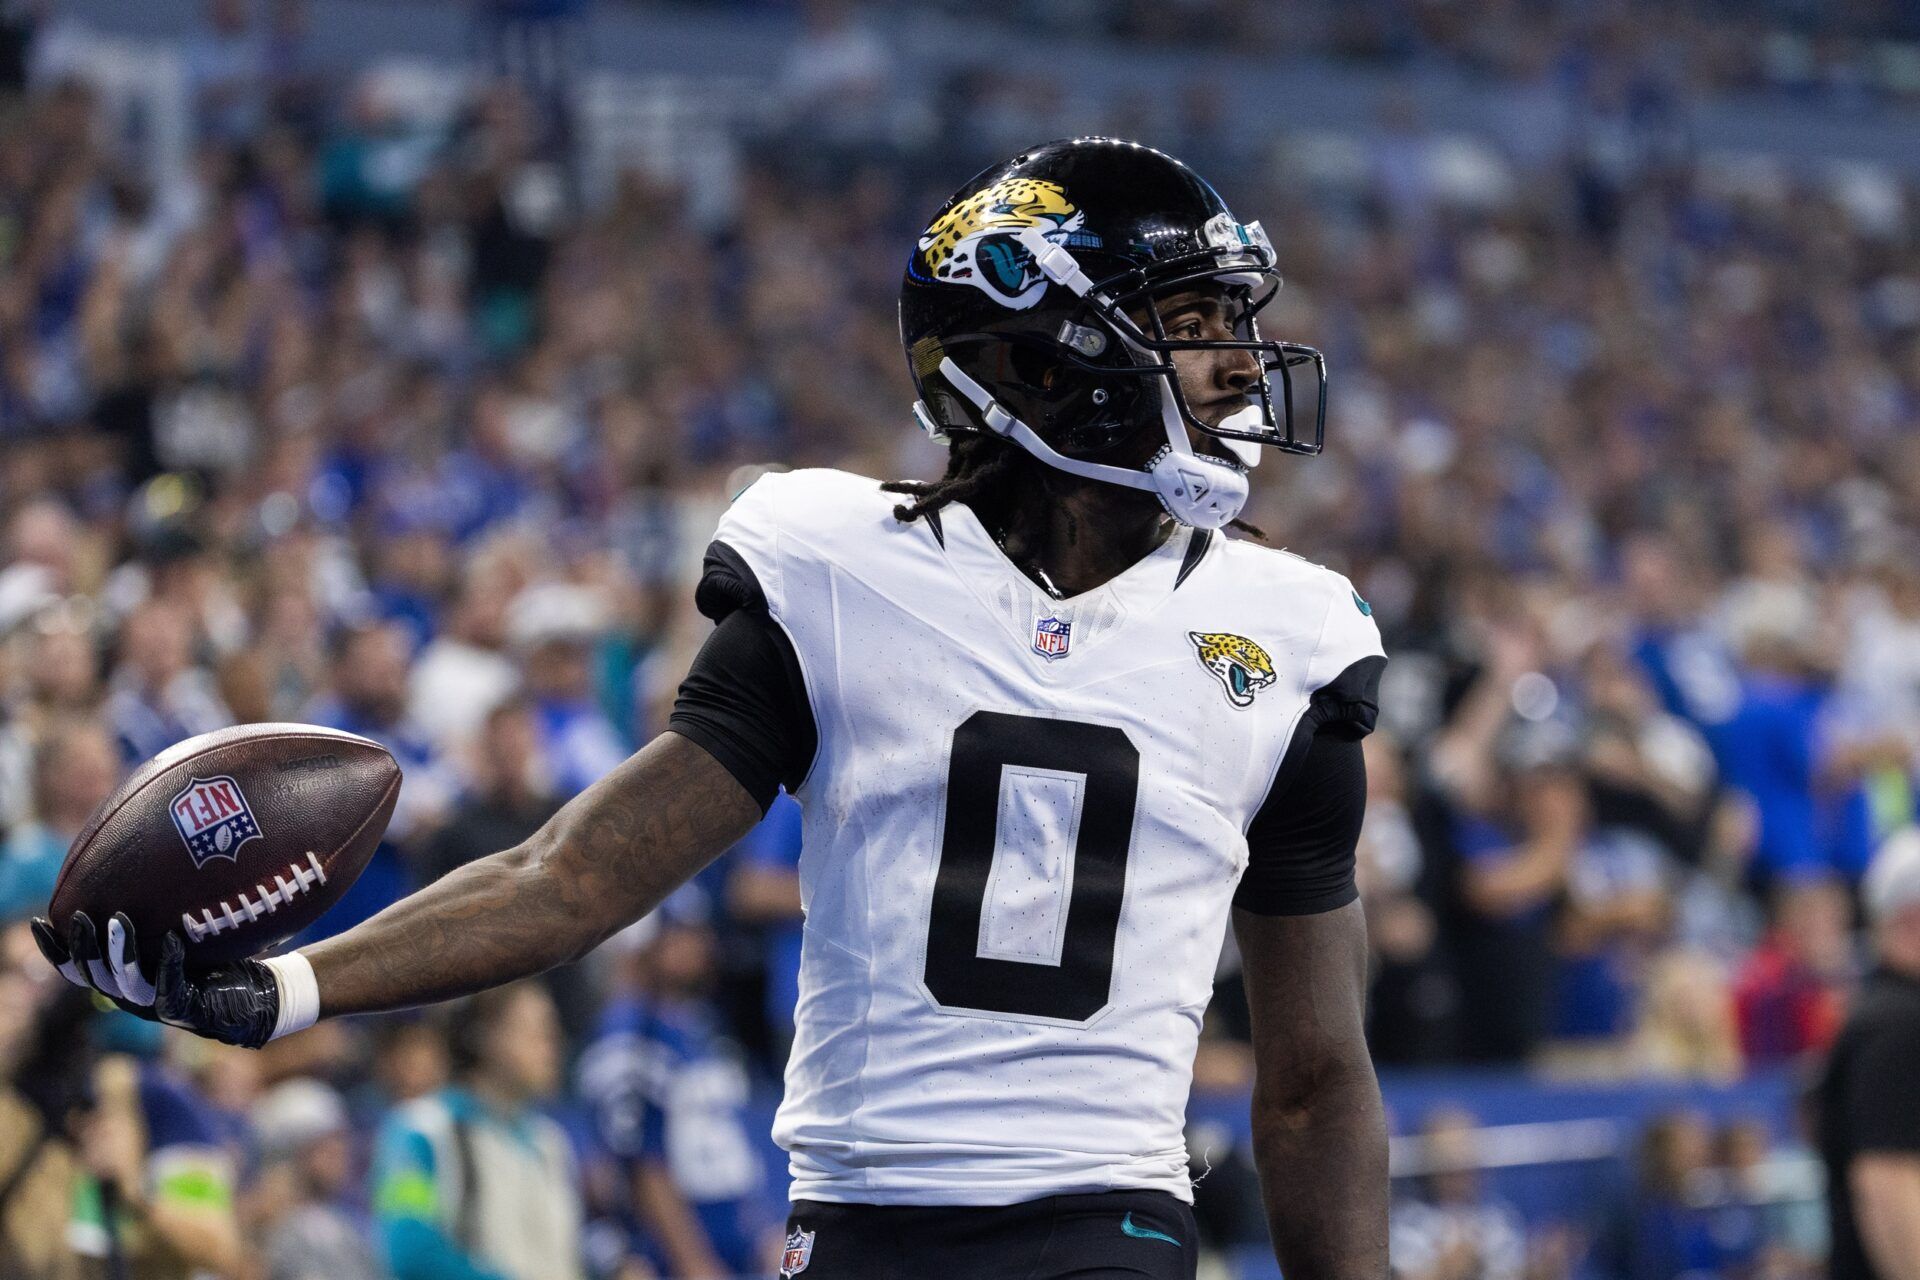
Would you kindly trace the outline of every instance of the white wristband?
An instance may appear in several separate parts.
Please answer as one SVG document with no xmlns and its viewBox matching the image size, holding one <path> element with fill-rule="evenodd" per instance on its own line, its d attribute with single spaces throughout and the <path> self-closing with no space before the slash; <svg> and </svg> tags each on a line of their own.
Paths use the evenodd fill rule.
<svg viewBox="0 0 1920 1280">
<path fill-rule="evenodd" d="M 319 1019 L 320 1001 L 317 981 L 310 963 L 301 953 L 293 952 L 263 961 L 264 965 L 274 974 L 279 994 L 278 1018 L 269 1039 L 276 1039 L 311 1026 Z"/>
</svg>

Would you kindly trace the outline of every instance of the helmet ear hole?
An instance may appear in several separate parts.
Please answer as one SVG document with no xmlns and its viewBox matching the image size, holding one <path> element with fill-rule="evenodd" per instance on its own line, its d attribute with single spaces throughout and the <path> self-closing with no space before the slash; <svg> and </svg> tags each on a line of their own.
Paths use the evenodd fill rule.
<svg viewBox="0 0 1920 1280">
<path fill-rule="evenodd" d="M 1072 395 L 1059 397 L 1060 419 L 1071 424 L 1062 434 L 1061 443 L 1072 453 L 1092 453 L 1111 447 L 1140 425 L 1139 404 L 1144 387 L 1137 379 L 1082 374 L 1076 378 Z"/>
<path fill-rule="evenodd" d="M 1022 344 L 1009 344 L 1008 357 L 1010 368 L 1015 377 L 1029 386 L 1052 392 L 1062 373 L 1059 361 L 1051 354 L 1036 347 Z"/>
</svg>

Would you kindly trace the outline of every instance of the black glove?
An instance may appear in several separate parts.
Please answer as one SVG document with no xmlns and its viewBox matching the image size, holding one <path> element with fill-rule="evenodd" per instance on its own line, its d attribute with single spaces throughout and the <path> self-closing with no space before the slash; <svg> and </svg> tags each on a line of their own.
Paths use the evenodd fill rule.
<svg viewBox="0 0 1920 1280">
<path fill-rule="evenodd" d="M 45 918 L 34 918 L 31 931 L 45 958 L 72 982 L 95 990 L 126 1011 L 231 1044 L 257 1049 L 270 1038 L 279 1017 L 279 985 L 272 971 L 255 959 L 221 964 L 187 973 L 184 944 L 176 931 L 164 937 L 159 971 L 151 983 L 139 968 L 133 926 L 124 913 L 116 913 L 109 922 L 104 953 L 92 921 L 84 912 L 75 912 L 64 941 Z"/>
</svg>

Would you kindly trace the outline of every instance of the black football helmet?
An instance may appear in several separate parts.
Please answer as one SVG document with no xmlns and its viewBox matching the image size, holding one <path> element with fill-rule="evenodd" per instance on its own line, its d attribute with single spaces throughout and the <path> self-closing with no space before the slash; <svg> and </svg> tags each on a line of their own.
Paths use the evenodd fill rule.
<svg viewBox="0 0 1920 1280">
<path fill-rule="evenodd" d="M 979 174 L 947 201 L 920 237 L 905 274 L 900 301 L 900 330 L 919 398 L 915 416 L 936 439 L 983 430 L 1007 437 L 1047 464 L 1072 473 L 1153 492 L 1181 522 L 1213 529 L 1233 519 L 1247 500 L 1247 475 L 1262 445 L 1309 456 L 1322 450 L 1326 391 L 1325 358 L 1310 346 L 1261 339 L 1256 316 L 1280 288 L 1273 248 L 1258 223 L 1239 223 L 1213 188 L 1182 162 L 1138 143 L 1095 137 L 1049 142 Z M 1198 420 L 1185 401 L 1172 358 L 1177 351 L 1227 349 L 1255 352 L 1263 370 L 1245 408 L 1213 426 Z M 1151 299 L 1208 282 L 1224 286 L 1235 316 L 1233 340 L 1170 340 Z M 1087 460 L 1151 422 L 1163 424 L 1168 442 L 1141 471 Z M 1233 461 L 1193 452 L 1188 426 L 1225 440 Z"/>
</svg>

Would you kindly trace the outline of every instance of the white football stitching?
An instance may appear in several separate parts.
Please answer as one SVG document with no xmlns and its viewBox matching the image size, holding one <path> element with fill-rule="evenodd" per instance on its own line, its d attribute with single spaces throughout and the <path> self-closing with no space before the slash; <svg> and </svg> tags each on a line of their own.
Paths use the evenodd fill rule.
<svg viewBox="0 0 1920 1280">
<path fill-rule="evenodd" d="M 192 941 L 198 942 L 276 912 L 279 907 L 316 884 L 325 885 L 327 877 L 315 853 L 308 851 L 305 865 L 294 863 L 287 868 L 292 880 L 278 874 L 273 877 L 275 887 L 270 889 L 264 883 L 255 885 L 258 902 L 250 901 L 243 890 L 239 895 L 240 908 L 237 912 L 225 901 L 218 903 L 218 913 L 212 908 L 203 909 L 197 921 L 191 912 L 182 914 L 182 923 Z"/>
</svg>

